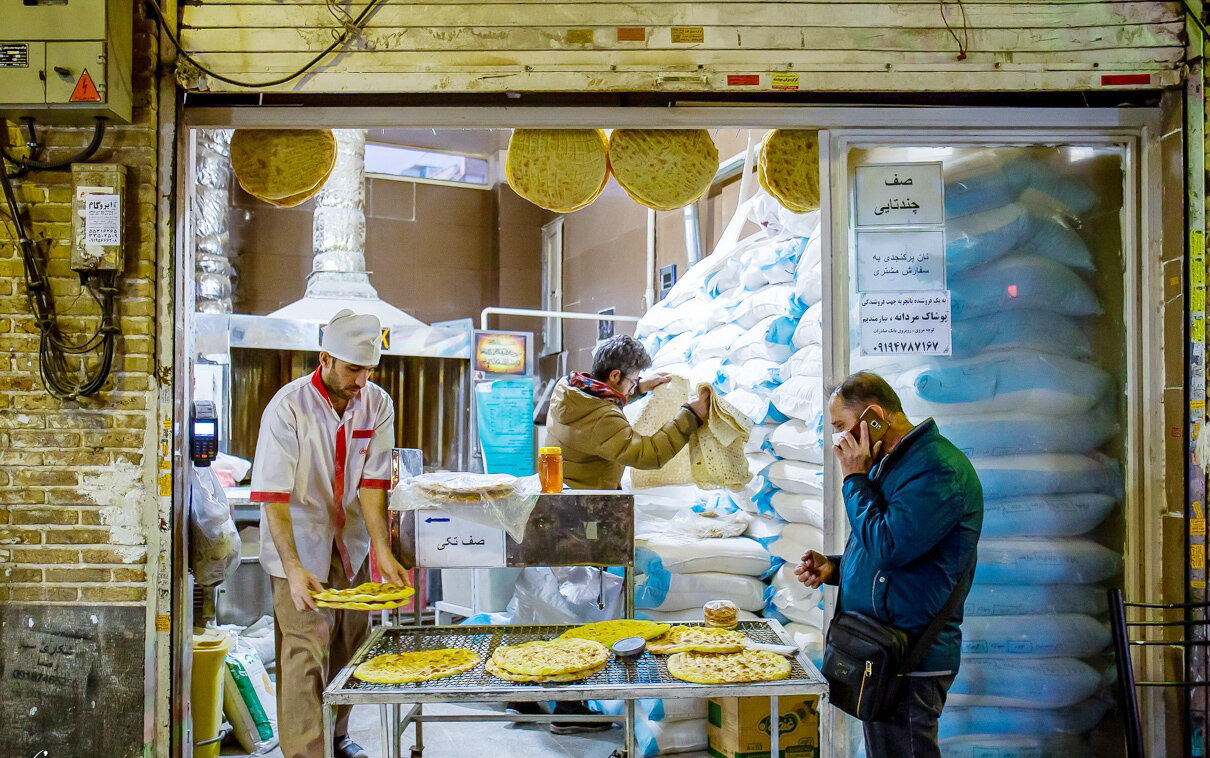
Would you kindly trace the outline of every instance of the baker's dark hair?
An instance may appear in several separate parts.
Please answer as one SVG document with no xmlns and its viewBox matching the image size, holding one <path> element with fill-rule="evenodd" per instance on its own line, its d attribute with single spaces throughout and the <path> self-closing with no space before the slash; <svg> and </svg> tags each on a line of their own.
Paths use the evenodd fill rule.
<svg viewBox="0 0 1210 758">
<path fill-rule="evenodd" d="M 899 397 L 893 388 L 879 375 L 868 371 L 859 371 L 848 376 L 832 393 L 832 397 L 839 397 L 845 406 L 851 408 L 859 406 L 861 411 L 870 404 L 877 404 L 890 413 L 902 413 L 902 405 Z"/>
<path fill-rule="evenodd" d="M 617 335 L 601 343 L 593 352 L 592 376 L 599 381 L 608 381 L 610 375 L 613 370 L 619 370 L 624 375 L 631 375 L 651 367 L 652 359 L 642 344 L 632 337 L 625 335 Z"/>
</svg>

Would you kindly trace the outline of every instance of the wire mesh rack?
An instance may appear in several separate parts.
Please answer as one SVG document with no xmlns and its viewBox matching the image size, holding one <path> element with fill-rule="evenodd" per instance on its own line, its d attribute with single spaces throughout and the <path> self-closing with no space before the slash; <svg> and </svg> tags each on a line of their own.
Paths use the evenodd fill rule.
<svg viewBox="0 0 1210 758">
<path fill-rule="evenodd" d="M 666 663 L 668 657 L 645 653 L 635 662 L 623 662 L 612 656 L 603 670 L 584 679 L 565 683 L 519 683 L 499 679 L 485 672 L 483 664 L 456 676 L 420 683 L 378 684 L 363 682 L 351 676 L 354 667 L 377 655 L 449 648 L 471 649 L 486 661 L 497 647 L 557 637 L 573 625 L 394 627 L 379 629 L 326 689 L 325 700 L 330 703 L 381 703 L 522 700 L 628 699 L 662 697 L 699 697 L 791 694 L 804 695 L 822 693 L 826 686 L 819 672 L 802 654 L 791 659 L 791 676 L 779 681 L 708 685 L 685 682 L 670 676 Z M 755 643 L 794 644 L 775 621 L 741 621 L 736 628 Z"/>
</svg>

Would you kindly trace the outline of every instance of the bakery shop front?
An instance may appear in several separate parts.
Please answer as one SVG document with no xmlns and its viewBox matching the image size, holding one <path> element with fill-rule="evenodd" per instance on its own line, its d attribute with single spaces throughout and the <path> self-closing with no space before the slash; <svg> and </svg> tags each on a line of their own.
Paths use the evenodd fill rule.
<svg viewBox="0 0 1210 758">
<path fill-rule="evenodd" d="M 721 604 L 735 613 L 737 628 L 764 643 L 800 649 L 805 683 L 819 665 L 832 599 L 795 581 L 792 569 L 804 551 L 840 552 L 847 529 L 832 457 L 823 453 L 824 397 L 843 375 L 867 368 L 889 379 L 910 418 L 937 420 L 940 429 L 973 459 L 987 502 L 979 572 L 964 621 L 966 656 L 939 734 L 946 749 L 1050 743 L 1049 726 L 1057 718 L 1090 744 L 1116 746 L 1121 737 L 1095 668 L 1109 643 L 1099 610 L 1105 586 L 1129 586 L 1151 570 L 1135 523 L 1149 508 L 1153 477 L 1170 469 L 1157 443 L 1160 418 L 1146 411 L 1164 374 L 1142 344 L 1168 345 L 1174 334 L 1156 309 L 1141 308 L 1157 287 L 1167 247 L 1181 245 L 1161 224 L 1164 107 L 1038 110 L 985 108 L 690 107 L 348 109 L 190 106 L 185 111 L 181 192 L 223 199 L 212 221 L 202 217 L 208 203 L 190 202 L 179 263 L 183 414 L 198 401 L 212 402 L 219 427 L 217 459 L 209 467 L 233 512 L 244 555 L 218 584 L 178 611 L 252 641 L 270 678 L 281 677 L 266 643 L 275 625 L 265 546 L 272 545 L 271 492 L 287 487 L 258 485 L 273 400 L 292 380 L 320 375 L 343 308 L 375 319 L 376 370 L 368 376 L 393 412 L 369 439 L 383 471 L 349 474 L 386 482 L 392 557 L 411 571 L 399 588 L 370 572 L 354 596 L 327 600 L 344 613 L 367 617 L 378 648 L 348 657 L 349 735 L 368 750 L 437 749 L 453 728 L 488 741 L 503 719 L 530 725 L 500 733 L 518 739 L 574 723 L 566 748 L 604 754 L 632 739 L 641 753 L 706 748 L 740 732 L 710 726 L 711 697 L 720 709 L 734 692 L 686 694 L 669 661 L 653 695 L 637 702 L 606 684 L 612 678 L 575 645 L 542 653 L 577 660 L 552 674 L 535 674 L 443 629 L 526 628 L 634 617 L 664 635 L 662 624 L 704 621 L 703 605 Z M 562 379 L 591 369 L 598 346 L 619 335 L 632 335 L 651 360 L 637 381 L 664 374 L 685 398 L 654 392 L 621 408 L 634 429 L 650 435 L 680 411 L 692 388 L 705 383 L 741 420 L 743 481 L 703 480 L 685 455 L 657 468 L 627 468 L 613 496 L 539 495 L 539 460 L 551 456 L 548 411 Z M 841 754 L 855 723 L 817 700 L 810 683 L 779 698 L 818 721 L 804 742 Z M 543 676 L 584 711 L 531 714 L 490 685 Z M 390 705 L 357 688 L 376 679 L 405 677 L 411 666 L 445 673 Z M 398 662 L 403 674 L 351 669 L 409 650 L 471 651 Z M 1023 717 L 1010 725 L 996 703 L 1015 702 Z M 504 645 L 560 638 L 555 628 Z M 749 682 L 767 711 L 769 683 Z M 1030 556 L 1062 568 L 1021 569 Z M 405 718 L 418 701 L 420 724 Z"/>
<path fill-rule="evenodd" d="M 796 752 L 856 756 L 861 726 L 828 704 L 818 671 L 835 597 L 798 582 L 793 570 L 806 550 L 840 554 L 850 529 L 827 433 L 827 396 L 846 375 L 863 368 L 886 378 L 914 423 L 929 418 L 975 465 L 986 502 L 978 564 L 964 612 L 962 662 L 938 726 L 942 755 L 1121 754 L 1127 718 L 1102 674 L 1113 662 L 1105 592 L 1174 603 L 1205 566 L 1160 560 L 1186 542 L 1172 517 L 1205 498 L 1183 440 L 1204 413 L 1200 310 L 1202 254 L 1201 82 L 1180 74 L 1183 21 L 1162 3 L 1148 22 L 1101 8 L 1006 10 L 986 4 L 957 26 L 954 7 L 831 5 L 826 23 L 811 3 L 753 4 L 700 3 L 693 20 L 680 5 L 543 4 L 544 15 L 503 3 L 361 6 L 328 36 L 330 9 L 210 2 L 185 7 L 177 155 L 175 415 L 215 423 L 215 454 L 174 470 L 174 666 L 173 699 L 195 704 L 181 728 L 181 754 L 233 727 L 223 750 L 292 749 L 300 741 L 342 754 L 348 738 L 374 755 L 441 754 L 496 743 L 512 755 Z M 296 598 L 340 619 L 331 669 L 313 674 L 304 721 L 271 719 L 284 669 L 281 557 L 283 512 L 334 547 L 308 570 L 319 584 Z M 561 428 L 567 387 L 597 403 L 591 411 L 646 438 L 686 438 L 652 461 L 604 450 L 588 490 L 577 486 L 584 462 Z M 268 686 L 239 689 L 221 718 L 199 706 L 201 661 L 212 644 L 227 644 Z M 229 508 L 241 552 L 198 551 L 185 504 L 206 497 Z M 1151 752 L 1175 750 L 1185 704 L 1157 689 L 1139 695 Z M 1135 657 L 1138 679 L 1173 679 L 1185 665 L 1151 648 Z M 629 336 L 645 358 L 635 364 L 595 364 Z M 291 458 L 302 433 L 282 411 L 314 425 L 319 442 Z M 298 478 L 272 482 L 274 470 L 315 478 L 310 510 Z M 704 466 L 698 426 L 723 442 Z M 347 319 L 359 319 L 357 352 L 347 352 Z M 704 385 L 710 409 L 685 409 Z"/>
</svg>

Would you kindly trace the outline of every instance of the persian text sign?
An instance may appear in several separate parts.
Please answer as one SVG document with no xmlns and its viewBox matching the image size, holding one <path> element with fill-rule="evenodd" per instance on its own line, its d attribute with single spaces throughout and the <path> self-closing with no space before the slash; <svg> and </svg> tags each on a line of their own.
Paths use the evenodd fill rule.
<svg viewBox="0 0 1210 758">
<path fill-rule="evenodd" d="M 952 354 L 950 293 L 947 289 L 935 291 L 870 293 L 860 295 L 861 341 L 861 355 L 872 356 L 911 354 L 940 356 Z"/>
<path fill-rule="evenodd" d="M 918 290 L 942 290 L 946 285 L 944 232 L 940 230 L 911 230 L 881 231 L 860 230 L 856 231 L 856 252 L 859 292 L 913 291 Z"/>
<path fill-rule="evenodd" d="M 944 207 L 942 169 L 940 162 L 927 163 L 874 164 L 857 166 L 855 170 L 856 225 L 860 227 L 877 226 L 900 226 L 939 225 L 944 223 Z"/>
</svg>

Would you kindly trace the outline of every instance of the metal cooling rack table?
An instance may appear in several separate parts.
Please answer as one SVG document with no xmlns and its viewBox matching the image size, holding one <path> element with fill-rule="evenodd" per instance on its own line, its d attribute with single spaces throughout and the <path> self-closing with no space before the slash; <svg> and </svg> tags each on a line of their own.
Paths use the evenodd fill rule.
<svg viewBox="0 0 1210 758">
<path fill-rule="evenodd" d="M 324 692 L 325 715 L 324 728 L 326 755 L 331 758 L 337 706 L 345 704 L 372 704 L 397 706 L 412 704 L 399 726 L 402 730 L 409 723 L 476 721 L 515 721 L 523 718 L 507 714 L 466 715 L 422 715 L 422 704 L 516 701 L 575 701 L 597 699 L 618 699 L 626 701 L 626 716 L 597 715 L 569 717 L 573 720 L 623 721 L 626 727 L 625 755 L 635 758 L 633 730 L 634 700 L 649 698 L 769 697 L 771 725 L 778 723 L 778 697 L 819 695 L 822 703 L 826 698 L 827 683 L 812 663 L 801 653 L 792 658 L 790 678 L 776 681 L 733 684 L 695 684 L 672 678 L 666 666 L 667 657 L 646 653 L 633 663 L 622 662 L 611 655 L 605 669 L 578 682 L 537 684 L 509 682 L 489 675 L 482 665 L 457 676 L 422 683 L 390 685 L 364 683 L 352 677 L 354 667 L 377 655 L 454 647 L 472 649 L 486 661 L 496 647 L 556 637 L 574 625 L 523 626 L 382 627 L 374 631 L 347 666 L 343 668 Z M 794 645 L 792 639 L 775 619 L 741 621 L 736 628 L 755 642 Z M 387 747 L 390 758 L 400 758 L 399 733 Z M 771 755 L 779 754 L 778 729 L 770 729 Z M 412 750 L 413 758 L 421 757 L 423 746 L 420 737 Z M 531 721 L 556 721 L 560 718 L 548 716 L 527 717 Z M 826 723 L 821 710 L 821 728 Z"/>
</svg>

